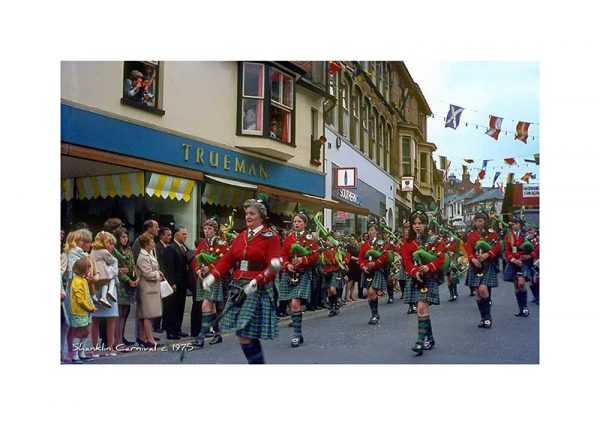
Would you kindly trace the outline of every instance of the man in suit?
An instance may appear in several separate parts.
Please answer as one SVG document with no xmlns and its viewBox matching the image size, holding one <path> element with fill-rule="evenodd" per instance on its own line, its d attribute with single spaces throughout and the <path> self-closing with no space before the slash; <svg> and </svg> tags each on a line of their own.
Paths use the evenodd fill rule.
<svg viewBox="0 0 600 425">
<path fill-rule="evenodd" d="M 159 240 L 155 247 L 157 258 L 161 270 L 165 275 L 164 256 L 164 252 L 167 246 L 171 243 L 172 239 L 172 232 L 170 228 L 166 227 L 160 227 L 158 234 Z M 156 318 L 152 320 L 153 326 L 153 331 L 156 333 L 161 333 L 165 331 L 161 325 L 162 319 L 162 316 Z M 164 312 L 164 305 L 163 310 Z"/>
<path fill-rule="evenodd" d="M 172 244 L 166 247 L 164 253 L 165 275 L 167 280 L 173 288 L 174 292 L 173 294 L 164 299 L 164 311 L 163 326 L 166 330 L 168 339 L 173 340 L 177 340 L 189 335 L 181 331 L 187 291 L 188 263 L 186 254 L 188 250 L 185 244 L 187 236 L 187 229 L 179 226 L 175 228 Z"/>
</svg>

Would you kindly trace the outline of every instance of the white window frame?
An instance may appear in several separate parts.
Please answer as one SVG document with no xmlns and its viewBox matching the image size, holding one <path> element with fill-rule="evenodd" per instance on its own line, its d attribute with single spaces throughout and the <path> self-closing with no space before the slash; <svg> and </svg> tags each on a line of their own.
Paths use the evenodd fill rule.
<svg viewBox="0 0 600 425">
<path fill-rule="evenodd" d="M 241 129 L 242 134 L 257 135 L 263 135 L 265 127 L 267 124 L 265 121 L 264 111 L 265 93 L 265 65 L 261 63 L 251 62 L 243 62 L 242 67 L 242 76 L 241 99 L 242 122 Z M 261 110 L 262 118 L 262 130 L 252 130 L 243 128 L 243 107 L 245 99 L 255 99 L 263 102 Z M 262 76 L 262 97 L 256 96 L 247 95 L 244 93 L 245 87 L 245 81 L 246 75 L 245 68 L 246 64 L 259 65 L 261 68 Z"/>
</svg>

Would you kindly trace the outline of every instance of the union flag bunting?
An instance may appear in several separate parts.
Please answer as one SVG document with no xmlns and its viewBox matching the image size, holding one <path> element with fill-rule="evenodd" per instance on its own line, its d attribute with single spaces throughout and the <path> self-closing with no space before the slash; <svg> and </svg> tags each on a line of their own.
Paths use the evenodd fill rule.
<svg viewBox="0 0 600 425">
<path fill-rule="evenodd" d="M 527 143 L 528 133 L 528 129 L 530 125 L 531 124 L 527 122 L 523 122 L 519 121 L 516 128 L 516 132 L 515 139 L 521 140 L 522 142 L 526 144 Z"/>
<path fill-rule="evenodd" d="M 486 134 L 497 140 L 501 130 L 501 126 L 502 124 L 503 118 L 498 117 L 494 116 L 490 116 L 490 121 L 488 131 L 487 129 Z"/>
</svg>

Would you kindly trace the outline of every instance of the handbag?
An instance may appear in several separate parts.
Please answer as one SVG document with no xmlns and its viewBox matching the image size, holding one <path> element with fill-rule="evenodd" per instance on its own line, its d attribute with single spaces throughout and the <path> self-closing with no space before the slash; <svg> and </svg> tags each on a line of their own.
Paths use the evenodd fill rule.
<svg viewBox="0 0 600 425">
<path fill-rule="evenodd" d="M 161 298 L 165 298 L 169 296 L 174 292 L 171 286 L 167 280 L 163 280 L 159 283 L 160 289 Z"/>
</svg>

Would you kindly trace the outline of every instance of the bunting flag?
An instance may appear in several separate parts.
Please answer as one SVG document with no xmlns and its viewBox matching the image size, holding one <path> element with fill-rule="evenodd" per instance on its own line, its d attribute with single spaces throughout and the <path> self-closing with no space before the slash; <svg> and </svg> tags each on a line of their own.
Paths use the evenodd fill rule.
<svg viewBox="0 0 600 425">
<path fill-rule="evenodd" d="M 482 169 L 478 174 L 480 180 L 483 180 L 485 176 L 486 173 L 485 170 Z"/>
<path fill-rule="evenodd" d="M 450 108 L 447 114 L 446 118 L 445 127 L 449 127 L 455 129 L 458 127 L 460 120 L 460 116 L 464 108 L 458 106 L 452 105 L 450 105 Z"/>
<path fill-rule="evenodd" d="M 468 167 L 466 165 L 462 165 L 463 175 L 466 174 L 468 174 Z"/>
<path fill-rule="evenodd" d="M 448 159 L 444 156 L 439 155 L 440 165 L 440 169 L 445 170 L 446 170 L 448 165 L 447 160 Z"/>
<path fill-rule="evenodd" d="M 329 72 L 331 73 L 335 73 L 342 70 L 343 68 L 339 62 L 337 61 L 331 61 L 330 63 Z"/>
<path fill-rule="evenodd" d="M 493 182 L 491 186 L 494 187 L 496 182 L 496 181 L 500 175 L 502 173 L 500 172 L 496 172 L 494 177 Z"/>
<path fill-rule="evenodd" d="M 508 173 L 506 183 L 509 184 L 514 184 L 514 173 Z"/>
<path fill-rule="evenodd" d="M 482 168 L 484 171 L 487 167 L 487 163 L 491 160 L 483 160 L 482 164 Z"/>
<path fill-rule="evenodd" d="M 448 163 L 444 173 L 444 180 L 447 180 L 449 167 L 450 167 L 451 161 L 448 161 Z"/>
<path fill-rule="evenodd" d="M 517 125 L 516 130 L 515 139 L 521 140 L 522 142 L 526 144 L 527 143 L 528 133 L 528 129 L 531 123 L 519 121 Z"/>
<path fill-rule="evenodd" d="M 516 160 L 513 158 L 506 158 L 505 157 L 504 162 L 510 166 L 511 166 L 516 163 Z"/>
<path fill-rule="evenodd" d="M 528 183 L 530 178 L 531 178 L 532 174 L 531 172 L 530 172 L 525 173 L 521 178 L 521 180 L 526 182 L 527 183 Z"/>
<path fill-rule="evenodd" d="M 353 78 L 359 81 L 366 75 L 370 77 L 372 76 L 372 73 L 364 70 L 359 66 L 356 66 L 356 68 L 353 74 Z"/>
<path fill-rule="evenodd" d="M 464 162 L 469 163 L 469 164 L 474 163 L 474 160 L 472 159 L 464 159 Z"/>
<path fill-rule="evenodd" d="M 535 160 L 536 165 L 539 165 L 539 158 L 540 156 L 538 152 L 537 154 L 535 154 L 533 155 Z"/>
<path fill-rule="evenodd" d="M 490 121 L 488 131 L 487 129 L 486 134 L 497 140 L 500 133 L 503 118 L 498 117 L 490 115 Z"/>
<path fill-rule="evenodd" d="M 498 183 L 497 186 L 498 188 L 501 192 L 502 193 L 504 194 L 504 188 L 502 183 Z"/>
</svg>

